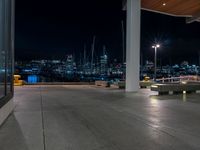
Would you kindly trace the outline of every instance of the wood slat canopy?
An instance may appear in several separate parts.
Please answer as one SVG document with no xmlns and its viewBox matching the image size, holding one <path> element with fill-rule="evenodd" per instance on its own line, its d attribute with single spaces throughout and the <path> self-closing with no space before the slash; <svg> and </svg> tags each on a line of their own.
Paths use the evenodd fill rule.
<svg viewBox="0 0 200 150">
<path fill-rule="evenodd" d="M 195 21 L 200 21 L 200 0 L 141 0 L 141 6 L 143 10 L 147 10 L 150 11 L 164 14 L 179 17 L 187 17 L 186 21 L 187 23 L 191 23 Z M 126 8 L 127 0 L 123 0 L 123 9 L 125 10 Z"/>
<path fill-rule="evenodd" d="M 174 16 L 179 16 L 192 17 L 197 15 L 200 14 L 200 0 L 141 0 L 141 2 L 142 8 L 148 10 L 162 13 Z"/>
</svg>

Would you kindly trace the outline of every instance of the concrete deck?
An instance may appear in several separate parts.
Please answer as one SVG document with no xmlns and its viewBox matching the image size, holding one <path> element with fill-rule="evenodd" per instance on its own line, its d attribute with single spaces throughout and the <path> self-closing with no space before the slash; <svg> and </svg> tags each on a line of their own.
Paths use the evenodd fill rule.
<svg viewBox="0 0 200 150">
<path fill-rule="evenodd" d="M 200 150 L 200 94 L 167 96 L 151 96 L 155 94 L 147 89 L 143 89 L 138 93 L 125 93 L 121 90 L 96 88 L 92 86 L 24 86 L 15 88 L 16 93 L 14 98 L 16 106 L 14 112 L 0 128 L 0 150 Z"/>
</svg>

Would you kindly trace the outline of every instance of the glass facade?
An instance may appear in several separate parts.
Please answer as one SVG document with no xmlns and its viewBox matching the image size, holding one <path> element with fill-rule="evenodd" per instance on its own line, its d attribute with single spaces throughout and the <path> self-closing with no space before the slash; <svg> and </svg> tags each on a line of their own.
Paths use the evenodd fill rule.
<svg viewBox="0 0 200 150">
<path fill-rule="evenodd" d="M 13 56 L 13 43 L 14 41 L 13 36 L 14 38 L 13 31 L 13 17 L 13 9 L 14 7 L 13 6 L 14 0 L 0 0 L 0 108 L 12 97 L 13 93 L 13 61 L 14 63 Z"/>
</svg>

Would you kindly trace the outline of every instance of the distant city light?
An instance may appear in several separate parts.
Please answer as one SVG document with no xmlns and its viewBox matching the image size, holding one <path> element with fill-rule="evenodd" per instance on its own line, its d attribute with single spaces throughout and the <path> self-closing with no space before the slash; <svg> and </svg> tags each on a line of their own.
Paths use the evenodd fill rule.
<svg viewBox="0 0 200 150">
<path fill-rule="evenodd" d="M 88 59 L 76 61 L 72 55 L 68 55 L 62 60 L 32 60 L 29 62 L 16 62 L 16 72 L 23 76 L 26 82 L 33 84 L 39 82 L 59 82 L 78 81 L 89 82 L 97 80 L 114 80 L 112 81 L 124 79 L 126 68 L 126 63 L 121 62 L 121 63 L 115 60 L 111 61 L 109 56 L 104 53 L 103 55 L 99 55 L 97 60 L 93 62 L 93 68 L 91 71 L 91 61 Z M 187 75 L 200 75 L 200 66 L 195 64 L 190 64 L 186 59 L 179 64 L 161 66 L 157 65 L 157 51 L 161 45 L 156 42 L 152 47 L 155 51 L 155 58 L 154 62 L 152 61 L 146 60 L 145 64 L 140 66 L 141 72 L 140 80 L 147 76 L 151 79 L 153 79 L 158 82 L 162 78 L 166 78 L 182 76 Z M 0 73 L 5 72 L 5 69 L 0 69 Z M 181 84 L 185 84 L 187 82 L 182 81 Z"/>
</svg>

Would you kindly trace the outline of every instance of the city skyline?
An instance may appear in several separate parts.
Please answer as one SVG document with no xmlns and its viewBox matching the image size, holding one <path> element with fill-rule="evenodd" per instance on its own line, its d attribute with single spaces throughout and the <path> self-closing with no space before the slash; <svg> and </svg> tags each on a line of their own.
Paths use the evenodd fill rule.
<svg viewBox="0 0 200 150">
<path fill-rule="evenodd" d="M 99 59 L 93 62 L 89 59 L 78 62 L 76 62 L 72 54 L 67 56 L 66 54 L 65 59 L 55 60 L 32 60 L 28 62 L 15 62 L 15 73 L 21 75 L 23 80 L 29 83 L 44 82 L 63 82 L 74 81 L 72 82 L 79 81 L 77 82 L 84 81 L 89 81 L 89 82 L 97 80 L 110 80 L 111 82 L 118 81 L 122 80 L 123 82 L 126 72 L 126 64 L 117 62 L 111 62 L 106 54 L 101 55 Z M 159 80 L 173 76 L 173 77 L 190 76 L 190 75 L 197 76 L 200 74 L 200 66 L 192 64 L 186 61 L 184 61 L 179 64 L 160 66 L 162 64 L 158 64 L 157 68 L 155 68 L 154 62 L 148 61 L 140 67 L 140 79 L 142 80 L 146 77 L 153 79 L 154 75 L 154 70 L 156 69 L 157 75 L 157 79 Z"/>
</svg>

